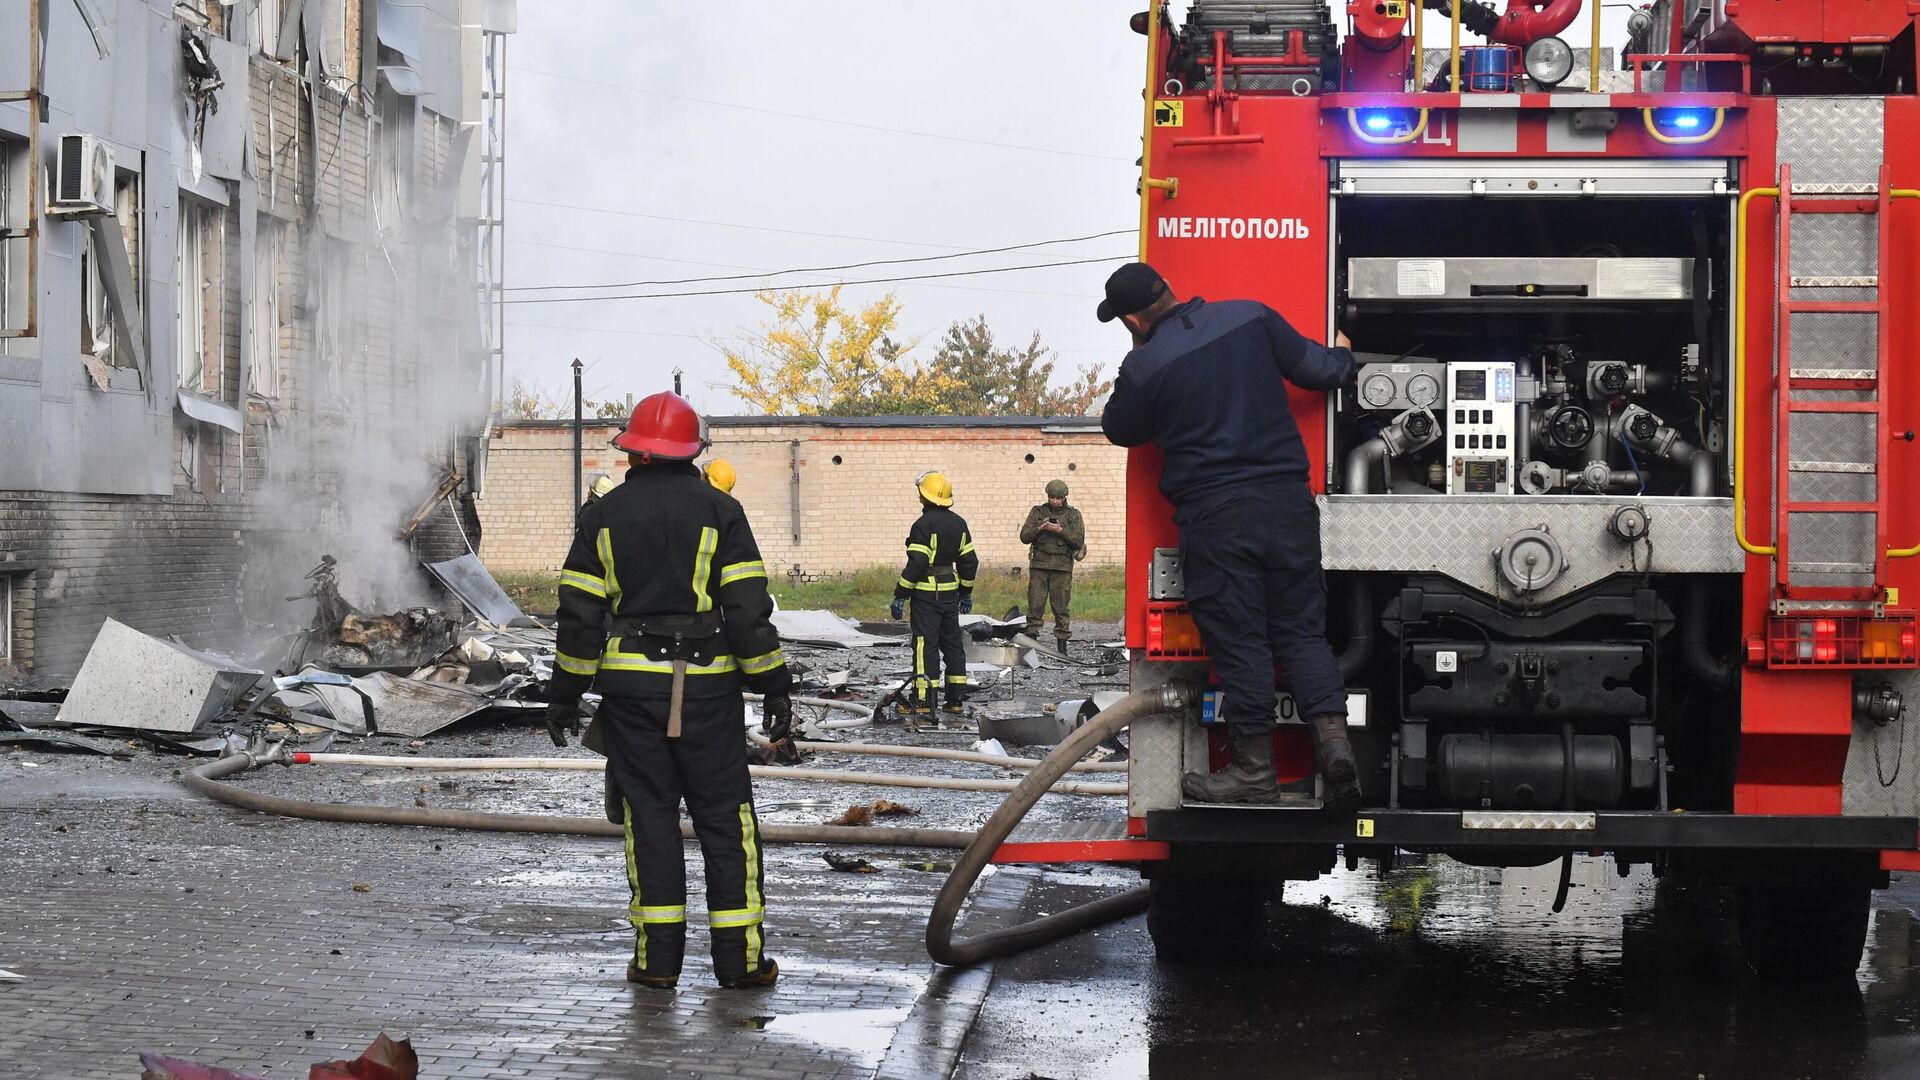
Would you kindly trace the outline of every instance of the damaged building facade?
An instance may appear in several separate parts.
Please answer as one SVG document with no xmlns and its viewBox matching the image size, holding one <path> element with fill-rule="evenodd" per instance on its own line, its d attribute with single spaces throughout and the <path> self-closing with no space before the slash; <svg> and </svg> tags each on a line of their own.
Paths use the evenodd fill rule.
<svg viewBox="0 0 1920 1080">
<path fill-rule="evenodd" d="M 486 273 L 497 227 L 497 92 L 513 0 L 0 0 L 0 678 L 76 671 L 105 619 L 192 641 L 267 625 L 296 627 L 311 617 L 311 604 L 288 601 L 324 553 L 339 558 L 342 590 L 371 611 L 436 600 L 419 562 L 464 554 L 479 542 L 468 482 L 484 441 L 497 353 Z"/>
</svg>

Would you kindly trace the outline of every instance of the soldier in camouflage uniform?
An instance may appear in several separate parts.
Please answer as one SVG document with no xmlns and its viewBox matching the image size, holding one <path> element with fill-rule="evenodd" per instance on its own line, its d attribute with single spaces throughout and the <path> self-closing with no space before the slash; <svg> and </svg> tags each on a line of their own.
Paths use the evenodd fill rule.
<svg viewBox="0 0 1920 1080">
<path fill-rule="evenodd" d="M 1049 604 L 1054 614 L 1054 629 L 1060 652 L 1066 653 L 1071 639 L 1070 610 L 1073 567 L 1078 558 L 1084 557 L 1085 533 L 1081 512 L 1067 505 L 1068 486 L 1061 479 L 1054 479 L 1045 486 L 1047 501 L 1031 509 L 1020 531 L 1020 541 L 1030 547 L 1029 580 L 1027 615 L 1029 631 L 1037 634 Z"/>
</svg>

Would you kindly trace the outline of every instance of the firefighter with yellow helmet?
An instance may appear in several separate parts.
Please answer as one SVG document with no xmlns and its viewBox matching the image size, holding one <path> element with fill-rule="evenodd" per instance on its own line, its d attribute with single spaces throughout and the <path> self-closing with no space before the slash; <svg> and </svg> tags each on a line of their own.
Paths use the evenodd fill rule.
<svg viewBox="0 0 1920 1080">
<path fill-rule="evenodd" d="M 891 611 L 893 619 L 901 619 L 911 599 L 913 674 L 908 710 L 916 714 L 930 714 L 944 668 L 944 710 L 950 713 L 963 714 L 968 685 L 964 639 L 959 624 L 959 614 L 970 612 L 978 560 L 966 521 L 951 509 L 954 501 L 952 484 L 943 473 L 922 473 L 916 484 L 922 511 L 906 539 L 907 560 L 896 585 Z"/>
<path fill-rule="evenodd" d="M 727 459 L 716 458 L 709 461 L 703 468 L 703 474 L 712 486 L 722 492 L 731 494 L 737 482 L 735 469 Z"/>
</svg>

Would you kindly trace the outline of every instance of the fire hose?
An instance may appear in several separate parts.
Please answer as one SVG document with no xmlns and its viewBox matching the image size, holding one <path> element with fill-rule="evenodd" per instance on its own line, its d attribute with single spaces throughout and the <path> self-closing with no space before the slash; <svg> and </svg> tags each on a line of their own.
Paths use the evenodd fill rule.
<svg viewBox="0 0 1920 1080">
<path fill-rule="evenodd" d="M 930 957 L 942 964 L 961 967 L 1039 946 L 1146 910 L 1150 892 L 1145 885 L 1048 915 L 1028 923 L 959 941 L 954 940 L 955 923 L 967 896 L 996 851 L 1035 804 L 1083 755 L 1142 716 L 1186 707 L 1191 694 L 1178 685 L 1135 692 L 1075 730 L 1024 778 L 966 846 L 938 895 L 929 916 L 925 939 Z"/>
<path fill-rule="evenodd" d="M 235 754 L 189 770 L 182 778 L 188 788 L 217 801 L 263 813 L 321 821 L 400 825 L 490 831 L 610 837 L 624 837 L 624 828 L 600 818 L 591 818 L 321 802 L 274 796 L 221 782 L 225 778 L 269 763 L 291 764 L 292 756 L 279 746 L 265 752 Z M 973 834 L 960 830 L 877 827 L 809 826 L 768 824 L 760 827 L 759 835 L 768 842 L 882 846 L 963 848 L 973 839 Z M 690 823 L 682 822 L 682 838 L 695 839 Z"/>
<path fill-rule="evenodd" d="M 1075 730 L 1020 781 L 977 833 L 923 828 L 764 825 L 760 834 L 768 842 L 964 848 L 930 911 L 925 937 L 930 957 L 948 966 L 965 966 L 1039 946 L 1146 910 L 1149 892 L 1144 885 L 1015 926 L 955 941 L 955 925 L 964 902 L 996 851 L 1033 807 L 1087 752 L 1143 715 L 1185 707 L 1191 695 L 1180 686 L 1134 693 Z M 323 802 L 274 796 L 222 782 L 225 778 L 268 764 L 372 756 L 295 754 L 278 744 L 266 751 L 235 754 L 191 769 L 182 777 L 187 788 L 217 801 L 258 812 L 312 820 L 584 836 L 623 836 L 623 828 L 602 819 Z M 465 767 L 499 767 L 480 763 L 514 759 L 451 759 L 385 758 L 381 763 L 418 768 L 436 761 L 475 762 Z M 568 762 L 569 769 L 596 766 L 592 759 L 533 759 Z M 682 823 L 682 838 L 694 839 L 690 823 Z"/>
</svg>

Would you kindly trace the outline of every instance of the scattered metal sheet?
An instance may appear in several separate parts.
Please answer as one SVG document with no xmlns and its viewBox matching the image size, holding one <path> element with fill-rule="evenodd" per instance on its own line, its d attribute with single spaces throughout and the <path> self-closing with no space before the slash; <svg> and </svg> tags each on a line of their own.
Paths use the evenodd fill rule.
<svg viewBox="0 0 1920 1080">
<path fill-rule="evenodd" d="M 190 648 L 148 635 L 108 618 L 95 641 L 58 716 L 60 724 L 187 733 L 232 707 L 261 678 L 261 671 L 240 668 Z"/>
<path fill-rule="evenodd" d="M 414 680 L 383 672 L 352 680 L 351 686 L 314 684 L 304 687 L 319 696 L 336 720 L 348 720 L 362 716 L 361 693 L 371 701 L 379 734 L 417 738 L 429 735 L 456 722 L 500 704 L 484 694 L 458 686 Z"/>
<path fill-rule="evenodd" d="M 21 727 L 35 728 L 57 723 L 58 714 L 61 707 L 59 703 L 13 700 L 0 700 L 0 716 L 8 719 Z"/>
<path fill-rule="evenodd" d="M 1030 650 L 1018 645 L 988 641 L 986 642 L 970 640 L 966 643 L 966 654 L 970 669 L 974 663 L 988 664 L 996 668 L 1006 668 L 1027 663 L 1032 654 Z"/>
<path fill-rule="evenodd" d="M 469 554 L 450 560 L 425 565 L 475 615 L 497 626 L 507 626 L 527 617 L 507 595 L 476 555 Z"/>
<path fill-rule="evenodd" d="M 20 730 L 0 731 L 0 743 L 30 743 L 73 748 L 107 756 L 122 752 L 124 748 L 120 744 L 103 740 L 90 738 L 69 732 L 39 730 L 25 728 Z"/>
<path fill-rule="evenodd" d="M 775 611 L 771 618 L 781 639 L 786 642 L 832 648 L 854 648 L 904 644 L 904 639 L 887 638 L 867 633 L 846 620 L 828 610 Z"/>
</svg>

